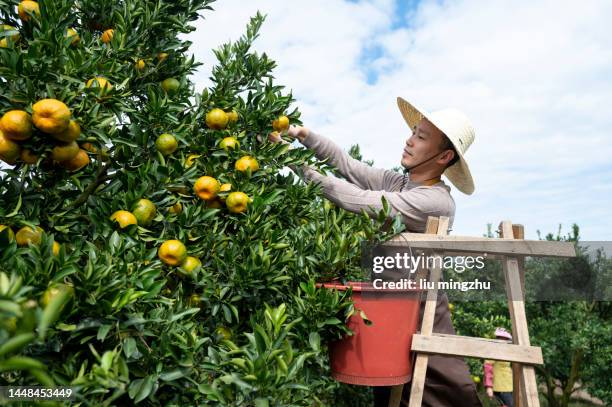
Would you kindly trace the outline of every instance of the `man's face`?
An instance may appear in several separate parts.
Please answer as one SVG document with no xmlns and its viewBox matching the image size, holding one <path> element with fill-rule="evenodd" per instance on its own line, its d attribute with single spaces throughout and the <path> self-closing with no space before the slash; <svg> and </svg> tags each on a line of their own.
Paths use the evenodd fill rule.
<svg viewBox="0 0 612 407">
<path fill-rule="evenodd" d="M 443 140 L 443 133 L 427 120 L 424 117 L 412 130 L 412 135 L 407 140 L 402 155 L 401 164 L 405 167 L 410 167 L 418 164 L 425 160 L 429 159 L 433 155 L 440 151 L 440 146 Z M 435 165 L 436 160 L 432 160 L 431 162 L 424 164 L 424 166 Z"/>
</svg>

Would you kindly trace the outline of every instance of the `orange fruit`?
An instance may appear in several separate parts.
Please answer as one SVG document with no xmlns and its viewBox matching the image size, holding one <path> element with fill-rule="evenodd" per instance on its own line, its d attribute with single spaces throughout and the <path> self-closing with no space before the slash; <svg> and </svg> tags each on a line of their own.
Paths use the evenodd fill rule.
<svg viewBox="0 0 612 407">
<path fill-rule="evenodd" d="M 226 201 L 226 205 L 229 211 L 233 213 L 241 213 L 246 211 L 249 201 L 249 197 L 245 193 L 237 191 L 238 192 L 232 192 L 227 196 Z"/>
<path fill-rule="evenodd" d="M 16 160 L 20 157 L 21 149 L 20 145 L 6 137 L 5 136 L 1 129 L 0 131 L 0 160 L 1 160 L 11 165 L 15 164 Z"/>
<path fill-rule="evenodd" d="M 242 157 L 236 161 L 235 165 L 235 169 L 240 172 L 245 173 L 246 173 L 248 169 L 250 169 L 252 174 L 253 173 L 259 169 L 259 165 L 256 159 L 250 156 L 244 156 Z"/>
<path fill-rule="evenodd" d="M 108 29 L 104 31 L 101 36 L 101 41 L 106 44 L 107 44 L 111 42 L 114 36 L 114 29 Z"/>
<path fill-rule="evenodd" d="M 178 142 L 174 136 L 167 133 L 165 133 L 160 135 L 157 139 L 155 143 L 157 150 L 163 154 L 161 155 L 167 156 L 173 153 L 178 147 Z"/>
<path fill-rule="evenodd" d="M 8 39 L 6 38 L 0 38 L 0 48 L 8 48 L 9 46 Z"/>
<path fill-rule="evenodd" d="M 481 380 L 479 376 L 472 376 L 472 380 L 477 384 L 481 382 Z"/>
<path fill-rule="evenodd" d="M 161 52 L 157 54 L 158 63 L 161 63 L 165 61 L 168 57 L 168 53 L 162 52 Z"/>
<path fill-rule="evenodd" d="M 228 120 L 229 123 L 232 124 L 237 122 L 239 117 L 238 113 L 234 110 L 227 112 Z"/>
<path fill-rule="evenodd" d="M 232 186 L 230 183 L 225 183 L 221 185 L 220 188 L 219 192 L 229 192 L 231 190 Z"/>
<path fill-rule="evenodd" d="M 453 303 L 449 303 L 448 305 L 449 311 L 453 312 L 451 311 L 453 311 L 455 306 L 454 305 Z"/>
<path fill-rule="evenodd" d="M 189 297 L 188 304 L 188 305 L 195 308 L 200 306 L 202 301 L 201 297 L 197 294 L 193 294 Z"/>
<path fill-rule="evenodd" d="M 169 213 L 175 214 L 177 215 L 181 213 L 183 208 L 181 202 L 177 202 L 169 208 Z"/>
<path fill-rule="evenodd" d="M 70 298 L 74 296 L 74 290 L 73 286 L 68 285 L 61 283 L 54 283 L 46 289 L 41 299 L 41 304 L 44 307 L 48 306 L 49 303 L 62 292 L 67 292 Z"/>
<path fill-rule="evenodd" d="M 216 328 L 215 333 L 219 339 L 230 340 L 232 337 L 232 333 L 230 329 L 224 326 L 220 326 Z"/>
<path fill-rule="evenodd" d="M 145 69 L 146 65 L 145 61 L 143 59 L 139 59 L 135 64 L 135 68 L 139 71 L 143 71 Z"/>
<path fill-rule="evenodd" d="M 132 214 L 136 217 L 138 225 L 147 226 L 151 223 L 156 214 L 157 210 L 156 206 L 153 202 L 147 199 L 140 199 L 134 206 L 132 209 Z"/>
<path fill-rule="evenodd" d="M 240 147 L 240 143 L 238 141 L 235 137 L 225 137 L 219 142 L 219 146 L 225 150 L 227 151 L 230 149 L 235 150 L 233 149 L 237 149 Z"/>
<path fill-rule="evenodd" d="M 34 228 L 27 226 L 23 226 L 16 234 L 16 241 L 18 246 L 23 247 L 28 246 L 29 242 L 30 243 L 37 245 L 41 242 L 43 232 L 43 229 L 38 226 Z"/>
<path fill-rule="evenodd" d="M 59 256 L 60 249 L 61 247 L 59 243 L 55 241 L 53 243 L 53 247 L 52 249 L 54 256 Z"/>
<path fill-rule="evenodd" d="M 78 144 L 74 141 L 67 143 L 58 143 L 52 150 L 51 157 L 54 161 L 58 162 L 62 162 L 70 160 L 77 156 L 80 150 Z"/>
<path fill-rule="evenodd" d="M 0 25 L 0 33 L 5 35 L 6 36 L 2 39 L 10 39 L 14 42 L 15 42 L 19 41 L 20 37 L 20 35 L 18 29 L 12 26 L 8 25 Z M 8 35 L 7 32 L 11 32 Z"/>
<path fill-rule="evenodd" d="M 130 225 L 137 225 L 137 220 L 135 216 L 131 212 L 124 210 L 118 210 L 111 215 L 110 220 L 118 223 L 120 228 L 123 229 Z"/>
<path fill-rule="evenodd" d="M 209 128 L 217 130 L 222 130 L 227 126 L 229 119 L 227 114 L 223 110 L 218 108 L 214 108 L 206 114 L 206 124 Z"/>
<path fill-rule="evenodd" d="M 92 143 L 88 142 L 81 144 L 81 148 L 91 153 L 95 154 L 99 151 L 98 150 Z"/>
<path fill-rule="evenodd" d="M 67 170 L 73 172 L 77 171 L 81 169 L 90 163 L 89 157 L 86 151 L 80 148 L 77 155 L 71 159 L 61 162 L 61 166 Z"/>
<path fill-rule="evenodd" d="M 71 28 L 68 28 L 66 32 L 66 38 L 71 40 L 71 45 L 73 45 L 73 46 L 79 43 L 80 39 L 80 37 L 75 29 Z"/>
<path fill-rule="evenodd" d="M 195 181 L 194 187 L 194 191 L 199 198 L 206 201 L 210 201 L 214 199 L 219 191 L 220 187 L 219 182 L 215 178 L 208 176 L 202 176 Z"/>
<path fill-rule="evenodd" d="M 32 120 L 36 127 L 44 132 L 53 134 L 60 133 L 66 130 L 70 123 L 71 113 L 68 107 L 61 101 L 54 99 L 43 99 L 34 104 L 32 108 L 33 109 Z"/>
<path fill-rule="evenodd" d="M 21 161 L 25 162 L 24 163 L 32 165 L 37 163 L 39 157 L 35 154 L 29 149 L 23 149 L 21 152 L 20 157 Z"/>
<path fill-rule="evenodd" d="M 207 208 L 216 209 L 222 208 L 222 201 L 218 198 L 220 197 L 215 197 L 215 198 L 206 202 L 206 206 Z"/>
<path fill-rule="evenodd" d="M 190 168 L 193 164 L 195 160 L 201 156 L 202 155 L 194 154 L 190 154 L 186 159 L 184 165 L 185 168 Z"/>
<path fill-rule="evenodd" d="M 18 8 L 18 13 L 22 21 L 26 22 L 30 21 L 32 14 L 39 18 L 40 14 L 39 4 L 35 1 L 24 0 L 19 3 Z"/>
<path fill-rule="evenodd" d="M 5 113 L 0 120 L 0 127 L 4 133 L 5 136 L 15 141 L 20 141 L 29 139 L 33 135 L 32 120 L 30 114 L 22 110 L 12 110 Z"/>
<path fill-rule="evenodd" d="M 185 259 L 181 264 L 179 270 L 183 275 L 188 276 L 193 276 L 197 269 L 201 267 L 201 262 L 197 257 L 189 256 L 185 258 Z"/>
<path fill-rule="evenodd" d="M 172 95 L 176 94 L 178 91 L 180 86 L 180 82 L 177 79 L 173 78 L 167 78 L 163 80 L 161 84 L 162 88 L 167 94 Z"/>
<path fill-rule="evenodd" d="M 0 225 L 0 241 L 4 242 L 9 243 L 13 241 L 15 237 L 14 233 L 11 228 L 5 225 Z"/>
<path fill-rule="evenodd" d="M 281 132 L 289 129 L 289 119 L 288 117 L 283 115 L 284 116 L 280 116 L 275 120 L 274 120 L 272 125 L 274 130 Z"/>
<path fill-rule="evenodd" d="M 106 78 L 102 77 L 96 77 L 89 79 L 86 84 L 86 87 L 89 88 L 93 87 L 102 89 L 105 92 L 110 90 L 114 87 L 112 85 Z"/>
<path fill-rule="evenodd" d="M 70 120 L 68 127 L 63 132 L 52 135 L 54 139 L 65 142 L 70 142 L 74 141 L 79 137 L 81 133 L 81 129 L 79 124 L 75 120 Z"/>
<path fill-rule="evenodd" d="M 158 251 L 158 256 L 162 262 L 168 265 L 173 266 L 177 266 L 183 263 L 187 256 L 187 250 L 185 246 L 181 241 L 177 240 L 168 240 L 163 242 Z"/>
</svg>

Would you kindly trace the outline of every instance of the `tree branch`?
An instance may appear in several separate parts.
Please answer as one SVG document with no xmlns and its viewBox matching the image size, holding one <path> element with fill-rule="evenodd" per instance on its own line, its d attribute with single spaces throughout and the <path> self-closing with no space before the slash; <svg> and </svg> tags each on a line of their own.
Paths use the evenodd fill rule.
<svg viewBox="0 0 612 407">
<path fill-rule="evenodd" d="M 69 208 L 73 209 L 77 208 L 86 202 L 90 195 L 94 192 L 96 188 L 104 182 L 112 178 L 107 174 L 109 165 L 102 165 L 97 171 L 95 180 L 73 201 Z"/>
</svg>

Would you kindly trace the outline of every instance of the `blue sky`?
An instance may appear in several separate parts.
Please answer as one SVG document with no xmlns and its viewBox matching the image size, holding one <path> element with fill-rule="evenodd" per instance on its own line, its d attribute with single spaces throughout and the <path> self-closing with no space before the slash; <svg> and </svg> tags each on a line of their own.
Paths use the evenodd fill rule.
<svg viewBox="0 0 612 407">
<path fill-rule="evenodd" d="M 346 0 L 313 0 L 305 1 L 257 0 L 247 3 L 236 0 L 223 0 L 214 4 L 216 11 L 206 14 L 191 37 L 196 58 L 205 64 L 194 78 L 198 90 L 209 85 L 210 70 L 215 61 L 211 49 L 242 34 L 249 18 L 258 10 L 268 15 L 254 48 L 267 54 L 279 63 L 275 73 L 277 82 L 292 90 L 306 126 L 331 138 L 345 149 L 358 142 L 366 159 L 373 159 L 378 167 L 396 167 L 409 131 L 394 102 L 399 95 L 428 111 L 454 106 L 468 114 L 476 130 L 476 140 L 466 155 L 476 183 L 476 192 L 470 196 L 451 190 L 457 205 L 454 235 L 478 235 L 485 232 L 487 223 L 497 224 L 506 219 L 525 225 L 527 238 L 537 238 L 536 232 L 556 232 L 561 223 L 563 235 L 577 222 L 584 240 L 610 240 L 612 223 L 608 208 L 612 199 L 612 114 L 612 43 L 607 16 L 612 15 L 612 2 L 602 0 L 583 3 L 544 0 L 483 2 L 474 0 L 440 1 Z"/>
</svg>

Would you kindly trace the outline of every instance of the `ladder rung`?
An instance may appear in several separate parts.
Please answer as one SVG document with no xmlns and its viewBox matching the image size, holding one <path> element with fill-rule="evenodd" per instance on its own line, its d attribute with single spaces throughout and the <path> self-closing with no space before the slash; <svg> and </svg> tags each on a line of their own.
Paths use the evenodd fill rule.
<svg viewBox="0 0 612 407">
<path fill-rule="evenodd" d="M 416 352 L 454 356 L 460 356 L 516 362 L 526 364 L 543 364 L 542 352 L 540 347 L 528 346 L 524 346 L 508 343 L 506 341 L 489 339 L 468 337 L 455 335 L 439 334 L 434 333 L 430 336 L 426 336 L 418 334 L 413 335 L 412 345 L 411 349 Z"/>
</svg>

